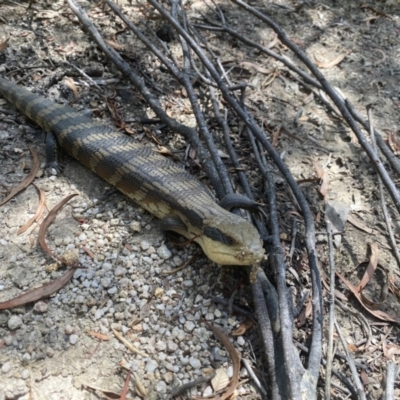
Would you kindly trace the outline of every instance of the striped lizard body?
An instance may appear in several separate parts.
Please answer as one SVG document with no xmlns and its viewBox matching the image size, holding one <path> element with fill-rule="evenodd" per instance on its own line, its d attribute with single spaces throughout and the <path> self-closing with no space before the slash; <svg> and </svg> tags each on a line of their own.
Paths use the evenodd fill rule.
<svg viewBox="0 0 400 400">
<path fill-rule="evenodd" d="M 251 265 L 260 261 L 264 256 L 264 251 L 260 237 L 254 226 L 243 218 L 229 212 L 217 204 L 203 185 L 195 178 L 173 162 L 154 151 L 151 147 L 137 143 L 130 137 L 101 123 L 94 121 L 75 111 L 71 107 L 58 104 L 35 94 L 3 78 L 0 78 L 0 94 L 8 101 L 47 132 L 53 132 L 58 143 L 66 152 L 152 214 L 161 219 L 164 229 L 172 230 L 198 243 L 210 260 L 222 265 Z"/>
</svg>

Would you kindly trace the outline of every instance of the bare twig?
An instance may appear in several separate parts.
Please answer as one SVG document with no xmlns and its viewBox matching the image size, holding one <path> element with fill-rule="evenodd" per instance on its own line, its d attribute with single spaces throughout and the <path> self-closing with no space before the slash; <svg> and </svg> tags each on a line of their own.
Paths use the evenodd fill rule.
<svg viewBox="0 0 400 400">
<path fill-rule="evenodd" d="M 341 332 L 339 325 L 335 319 L 335 327 L 338 334 L 340 338 L 342 345 L 347 357 L 347 361 L 349 365 L 358 394 L 359 398 L 362 400 L 366 400 L 366 396 L 363 387 L 362 383 L 358 375 L 352 354 L 348 351 L 347 344 Z"/>
<path fill-rule="evenodd" d="M 400 267 L 400 253 L 393 233 L 391 219 L 387 209 L 383 186 L 380 178 L 378 175 L 378 183 L 380 195 L 381 203 L 382 210 L 387 229 L 391 245 L 393 251 L 399 267 Z M 375 132 L 372 121 L 372 116 L 371 107 L 368 107 L 368 119 L 370 130 L 371 142 L 377 158 L 379 159 L 376 142 Z"/>
<path fill-rule="evenodd" d="M 70 7 L 78 17 L 82 24 L 101 49 L 113 62 L 120 70 L 123 74 L 127 76 L 148 103 L 159 118 L 169 127 L 173 130 L 185 136 L 196 149 L 209 178 L 219 198 L 222 198 L 225 194 L 219 180 L 219 175 L 207 152 L 198 137 L 196 130 L 180 123 L 167 115 L 161 106 L 159 102 L 148 89 L 141 78 L 132 71 L 130 67 L 115 50 L 107 45 L 94 25 L 89 19 L 83 9 L 77 5 L 76 0 L 67 0 Z"/>
<path fill-rule="evenodd" d="M 341 97 L 329 84 L 324 76 L 316 66 L 311 61 L 305 53 L 293 42 L 289 39 L 285 33 L 273 20 L 247 4 L 241 0 L 233 0 L 231 1 L 253 14 L 273 29 L 277 34 L 282 43 L 295 53 L 300 60 L 308 67 L 311 72 L 317 79 L 322 87 L 337 107 L 345 120 L 356 136 L 360 144 L 368 156 L 372 164 L 381 178 L 383 183 L 391 196 L 396 208 L 400 213 L 400 195 L 395 185 L 383 165 L 377 157 L 372 147 L 368 142 L 350 113 L 345 103 Z"/>
<path fill-rule="evenodd" d="M 384 394 L 382 397 L 383 400 L 390 400 L 395 398 L 394 393 L 394 387 L 396 375 L 395 374 L 395 366 L 393 362 L 388 360 L 387 364 L 386 379 L 385 378 L 386 384 L 386 388 L 385 386 Z"/>
<path fill-rule="evenodd" d="M 332 368 L 333 354 L 333 335 L 335 315 L 335 274 L 334 251 L 332 233 L 332 227 L 330 222 L 327 222 L 327 226 L 329 249 L 330 278 L 330 298 L 329 319 L 328 342 L 326 365 L 325 395 L 325 399 L 328 400 L 330 399 L 330 389 Z"/>
</svg>

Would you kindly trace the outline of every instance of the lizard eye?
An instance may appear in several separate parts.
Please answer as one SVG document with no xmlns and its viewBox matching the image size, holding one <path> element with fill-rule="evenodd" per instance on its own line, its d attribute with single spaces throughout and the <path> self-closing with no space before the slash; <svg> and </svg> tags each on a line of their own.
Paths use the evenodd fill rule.
<svg viewBox="0 0 400 400">
<path fill-rule="evenodd" d="M 205 227 L 203 231 L 204 235 L 209 238 L 227 245 L 233 245 L 235 241 L 230 237 L 223 233 L 218 229 L 213 227 Z"/>
</svg>

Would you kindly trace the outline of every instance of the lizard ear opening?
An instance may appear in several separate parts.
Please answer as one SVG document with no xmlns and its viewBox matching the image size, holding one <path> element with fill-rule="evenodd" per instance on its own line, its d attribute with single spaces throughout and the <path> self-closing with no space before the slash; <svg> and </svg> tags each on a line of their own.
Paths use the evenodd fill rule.
<svg viewBox="0 0 400 400">
<path fill-rule="evenodd" d="M 233 245 L 235 241 L 230 237 L 223 233 L 218 229 L 214 227 L 205 227 L 203 230 L 204 235 L 209 238 L 227 245 Z"/>
</svg>

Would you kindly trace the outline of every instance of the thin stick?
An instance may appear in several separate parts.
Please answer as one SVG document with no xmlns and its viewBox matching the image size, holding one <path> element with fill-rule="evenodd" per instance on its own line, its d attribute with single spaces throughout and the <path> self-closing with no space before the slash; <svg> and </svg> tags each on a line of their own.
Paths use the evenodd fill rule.
<svg viewBox="0 0 400 400">
<path fill-rule="evenodd" d="M 251 13 L 271 27 L 277 34 L 282 43 L 295 53 L 317 79 L 325 91 L 329 96 L 337 107 L 349 126 L 355 134 L 360 144 L 368 156 L 371 162 L 381 178 L 383 183 L 388 191 L 399 213 L 400 213 L 400 195 L 394 183 L 391 179 L 388 173 L 379 159 L 377 159 L 375 152 L 372 147 L 368 142 L 347 108 L 346 103 L 329 84 L 324 76 L 316 66 L 311 61 L 305 53 L 295 43 L 291 41 L 280 27 L 268 17 L 247 4 L 241 0 L 231 0 L 233 2 Z"/>
<path fill-rule="evenodd" d="M 395 398 L 394 394 L 394 390 L 395 378 L 396 377 L 395 372 L 395 366 L 393 362 L 388 360 L 387 364 L 386 383 L 386 387 L 384 392 L 384 396 L 381 398 L 384 400 L 391 400 Z"/>
<path fill-rule="evenodd" d="M 391 246 L 397 261 L 398 267 L 400 267 L 400 254 L 395 239 L 392 228 L 391 218 L 388 212 L 385 199 L 384 190 L 381 179 L 378 175 L 378 183 L 382 210 L 387 229 L 389 235 Z M 371 141 L 374 150 L 378 159 L 379 159 L 376 142 L 375 134 L 372 121 L 372 116 L 371 107 L 368 107 L 368 119 L 370 131 Z"/>
<path fill-rule="evenodd" d="M 329 319 L 328 342 L 326 365 L 325 395 L 325 399 L 328 400 L 330 399 L 330 395 L 331 377 L 332 372 L 333 350 L 333 335 L 335 315 L 335 273 L 334 252 L 332 230 L 331 222 L 327 222 L 327 226 L 329 249 L 330 278 L 330 296 Z"/>
<path fill-rule="evenodd" d="M 366 396 L 363 387 L 362 383 L 358 375 L 357 371 L 352 354 L 348 351 L 347 344 L 341 332 L 339 325 L 335 318 L 335 327 L 337 332 L 339 336 L 345 353 L 346 353 L 347 359 L 348 364 L 352 373 L 353 378 L 360 400 L 366 400 Z"/>
<path fill-rule="evenodd" d="M 203 166 L 219 198 L 222 198 L 225 194 L 220 183 L 219 175 L 207 152 L 199 139 L 195 129 L 185 125 L 181 124 L 167 115 L 158 100 L 149 90 L 145 85 L 142 78 L 132 72 L 130 67 L 114 49 L 107 45 L 94 25 L 89 19 L 87 15 L 81 7 L 77 5 L 76 0 L 67 0 L 69 5 L 79 19 L 82 24 L 101 49 L 112 61 L 117 67 L 133 84 L 150 106 L 159 118 L 170 128 L 186 137 L 197 151 Z"/>
</svg>

